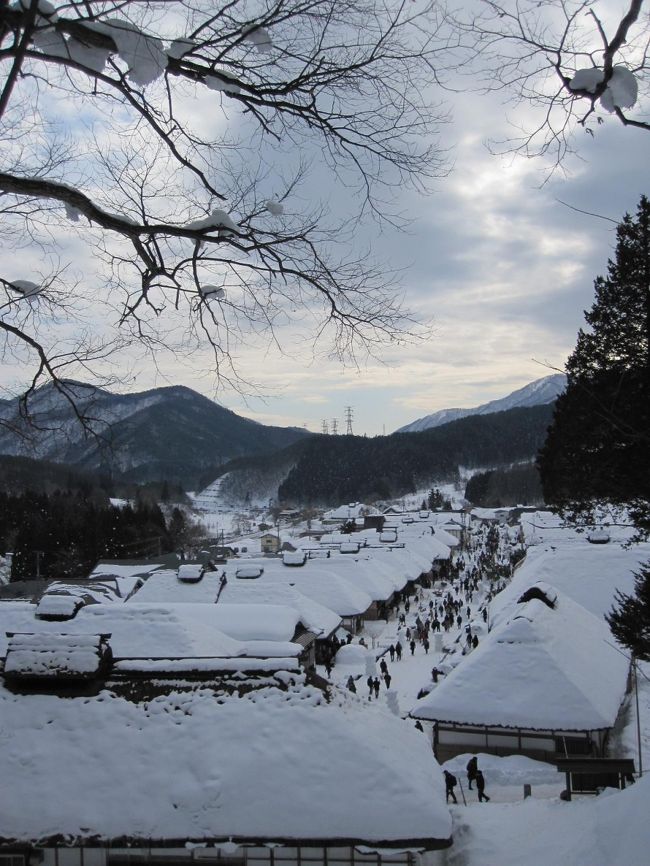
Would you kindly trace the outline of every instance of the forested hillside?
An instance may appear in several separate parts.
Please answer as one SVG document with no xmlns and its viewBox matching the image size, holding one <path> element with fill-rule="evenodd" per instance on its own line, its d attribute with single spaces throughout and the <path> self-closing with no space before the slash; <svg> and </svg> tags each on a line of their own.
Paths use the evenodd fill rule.
<svg viewBox="0 0 650 866">
<path fill-rule="evenodd" d="M 466 486 L 465 497 L 472 505 L 483 507 L 497 507 L 516 504 L 527 505 L 544 505 L 544 499 L 539 471 L 536 465 L 531 462 L 501 469 L 496 469 L 474 475 L 469 480 Z"/>
<path fill-rule="evenodd" d="M 552 404 L 518 409 L 489 415 L 469 417 L 418 433 L 395 434 L 385 437 L 318 436 L 301 443 L 296 462 L 278 491 L 280 500 L 300 503 L 326 504 L 352 500 L 370 500 L 398 496 L 434 481 L 451 481 L 457 478 L 459 466 L 473 467 L 502 466 L 534 458 L 544 441 L 553 410 Z"/>
</svg>

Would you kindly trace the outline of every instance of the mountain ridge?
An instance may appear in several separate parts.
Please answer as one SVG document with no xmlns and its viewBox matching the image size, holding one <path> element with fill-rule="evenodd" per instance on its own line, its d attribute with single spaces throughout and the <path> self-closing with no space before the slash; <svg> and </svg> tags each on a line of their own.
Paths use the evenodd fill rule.
<svg viewBox="0 0 650 866">
<path fill-rule="evenodd" d="M 194 483 L 201 474 L 233 458 L 266 453 L 283 448 L 310 434 L 300 429 L 268 426 L 241 416 L 185 386 L 166 386 L 129 394 L 117 394 L 82 383 L 72 381 L 64 383 L 81 414 L 90 419 L 86 430 L 81 426 L 69 401 L 50 384 L 38 389 L 29 400 L 31 422 L 22 417 L 18 400 L 0 400 L 0 454 L 46 460 L 88 470 L 99 470 L 113 476 L 136 481 L 167 480 L 185 484 Z"/>
<path fill-rule="evenodd" d="M 534 406 L 547 404 L 555 400 L 566 387 L 566 376 L 562 372 L 538 379 L 514 391 L 502 398 L 496 399 L 472 408 L 455 408 L 443 409 L 422 417 L 407 425 L 398 428 L 394 433 L 414 433 L 437 427 L 469 416 L 490 414 L 515 408 L 528 408 Z"/>
</svg>

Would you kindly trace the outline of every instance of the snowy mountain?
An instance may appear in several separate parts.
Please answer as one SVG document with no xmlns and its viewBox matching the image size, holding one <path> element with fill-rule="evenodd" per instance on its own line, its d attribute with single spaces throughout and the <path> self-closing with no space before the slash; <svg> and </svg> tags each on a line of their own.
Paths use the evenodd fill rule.
<svg viewBox="0 0 650 866">
<path fill-rule="evenodd" d="M 566 375 L 559 373 L 536 380 L 504 397 L 473 408 L 453 408 L 441 410 L 426 416 L 398 429 L 397 433 L 412 432 L 418 432 L 435 427 L 472 415 L 483 415 L 507 410 L 520 407 L 529 407 L 546 404 L 554 401 L 566 387 Z"/>
<path fill-rule="evenodd" d="M 0 454 L 42 459 L 86 469 L 99 470 L 136 481 L 160 480 L 165 479 L 187 485 L 195 482 L 203 472 L 234 458 L 260 454 L 283 448 L 304 437 L 306 432 L 298 429 L 266 426 L 239 416 L 185 386 L 165 387 L 134 394 L 115 394 L 77 382 L 67 382 L 66 389 L 74 404 L 49 384 L 38 390 L 28 404 L 32 423 L 25 423 L 16 400 L 0 400 Z M 74 410 L 84 416 L 92 432 L 84 431 Z"/>
</svg>

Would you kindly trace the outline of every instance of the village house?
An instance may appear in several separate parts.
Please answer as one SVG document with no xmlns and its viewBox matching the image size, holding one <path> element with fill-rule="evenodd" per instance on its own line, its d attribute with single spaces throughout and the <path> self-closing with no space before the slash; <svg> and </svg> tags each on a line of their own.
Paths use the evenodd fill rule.
<svg viewBox="0 0 650 866">
<path fill-rule="evenodd" d="M 538 583 L 522 594 L 509 617 L 497 625 L 465 659 L 411 710 L 411 717 L 433 723 L 433 746 L 436 757 L 442 762 L 463 752 L 484 752 L 500 755 L 518 754 L 553 762 L 556 758 L 580 755 L 602 757 L 628 687 L 629 661 L 612 644 L 608 624 L 547 584 Z"/>
<path fill-rule="evenodd" d="M 278 533 L 268 532 L 264 532 L 260 537 L 261 554 L 269 554 L 274 555 L 279 553 L 282 543 Z"/>
</svg>

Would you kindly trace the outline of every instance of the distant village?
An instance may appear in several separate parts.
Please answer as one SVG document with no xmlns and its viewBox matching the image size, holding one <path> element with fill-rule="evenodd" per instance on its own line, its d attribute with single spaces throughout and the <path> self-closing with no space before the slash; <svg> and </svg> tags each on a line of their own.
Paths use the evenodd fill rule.
<svg viewBox="0 0 650 866">
<path fill-rule="evenodd" d="M 456 844 L 453 811 L 482 800 L 520 801 L 537 795 L 561 797 L 566 808 L 604 788 L 628 789 L 642 770 L 632 713 L 635 670 L 612 638 L 604 617 L 618 588 L 628 590 L 649 545 L 623 546 L 633 529 L 605 523 L 581 532 L 550 513 L 527 508 L 436 510 L 373 507 L 350 503 L 304 522 L 291 510 L 279 515 L 277 525 L 242 542 L 211 544 L 191 558 L 178 553 L 143 559 L 100 561 L 82 580 L 21 580 L 0 587 L 0 732 L 1 750 L 0 853 L 4 866 L 102 866 L 199 861 L 244 864 L 442 863 Z M 504 782 L 486 758 L 523 761 L 527 771 Z M 483 769 L 480 800 L 464 767 L 473 754 Z"/>
</svg>

